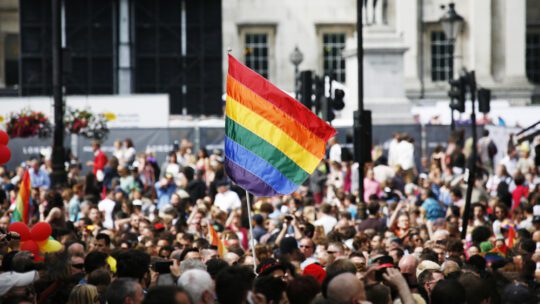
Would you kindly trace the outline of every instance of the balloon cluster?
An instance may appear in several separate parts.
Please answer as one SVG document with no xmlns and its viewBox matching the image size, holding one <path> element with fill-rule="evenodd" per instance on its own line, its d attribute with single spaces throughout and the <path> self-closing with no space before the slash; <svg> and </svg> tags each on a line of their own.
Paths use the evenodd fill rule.
<svg viewBox="0 0 540 304">
<path fill-rule="evenodd" d="M 14 222 L 9 227 L 7 231 L 19 233 L 21 241 L 20 250 L 25 251 L 29 251 L 33 253 L 36 260 L 42 260 L 42 254 L 56 252 L 62 249 L 62 244 L 51 237 L 52 229 L 49 223 L 45 222 L 38 222 L 30 229 L 24 222 Z"/>
<path fill-rule="evenodd" d="M 11 153 L 7 145 L 9 141 L 9 137 L 7 133 L 1 130 L 0 131 L 0 165 L 7 163 L 9 161 L 11 157 Z"/>
</svg>

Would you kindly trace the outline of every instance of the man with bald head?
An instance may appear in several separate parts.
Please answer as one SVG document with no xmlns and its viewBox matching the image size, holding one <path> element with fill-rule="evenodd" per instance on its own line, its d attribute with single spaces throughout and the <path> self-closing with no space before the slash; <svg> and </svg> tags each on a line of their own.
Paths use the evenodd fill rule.
<svg viewBox="0 0 540 304">
<path fill-rule="evenodd" d="M 366 300 L 365 290 L 362 282 L 356 278 L 354 274 L 346 272 L 335 277 L 329 282 L 328 287 L 327 294 L 327 298 L 331 303 L 342 304 L 361 303 Z"/>
</svg>

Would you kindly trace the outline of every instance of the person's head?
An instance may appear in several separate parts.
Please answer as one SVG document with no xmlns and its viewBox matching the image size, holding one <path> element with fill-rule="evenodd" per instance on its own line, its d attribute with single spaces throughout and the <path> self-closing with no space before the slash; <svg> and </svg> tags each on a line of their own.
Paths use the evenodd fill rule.
<svg viewBox="0 0 540 304">
<path fill-rule="evenodd" d="M 430 296 L 431 300 L 431 303 L 450 304 L 463 304 L 467 303 L 466 290 L 458 281 L 454 280 L 447 279 L 438 281 L 432 291 Z"/>
<path fill-rule="evenodd" d="M 98 292 L 103 293 L 110 284 L 111 282 L 111 275 L 110 271 L 103 269 L 97 269 L 88 275 L 87 283 L 95 286 L 98 288 Z"/>
<path fill-rule="evenodd" d="M 138 281 L 142 284 L 144 283 L 143 279 L 148 275 L 150 264 L 150 255 L 144 251 L 138 250 L 131 250 L 125 251 L 119 253 L 116 258 L 117 262 L 117 277 L 122 278 L 130 278 L 134 279 Z"/>
<path fill-rule="evenodd" d="M 430 295 L 434 287 L 436 286 L 437 282 L 444 279 L 444 274 L 439 270 L 428 269 L 423 271 L 418 275 L 418 281 L 419 287 L 424 289 L 423 290 L 429 295 Z"/>
<path fill-rule="evenodd" d="M 95 245 L 95 250 L 101 252 L 108 253 L 110 252 L 110 248 L 111 242 L 110 236 L 104 233 L 98 233 L 95 239 L 94 247 Z"/>
<path fill-rule="evenodd" d="M 220 303 L 241 304 L 246 302 L 248 292 L 251 288 L 254 279 L 254 275 L 251 268 L 240 266 L 234 266 L 222 270 L 218 275 L 216 279 L 216 292 L 217 298 Z"/>
<path fill-rule="evenodd" d="M 99 303 L 99 297 L 97 288 L 94 286 L 89 284 L 79 285 L 74 286 L 70 293 L 69 298 L 67 304 L 94 304 Z"/>
<path fill-rule="evenodd" d="M 72 255 L 70 258 L 70 266 L 71 266 L 70 270 L 72 275 L 73 275 L 85 272 L 84 271 L 84 263 L 85 261 L 83 257 L 81 256 L 76 255 Z"/>
<path fill-rule="evenodd" d="M 131 138 L 127 138 L 124 140 L 124 144 L 126 148 L 130 148 L 134 147 L 134 146 L 133 142 Z"/>
<path fill-rule="evenodd" d="M 311 257 L 314 253 L 315 248 L 315 245 L 312 239 L 307 237 L 305 237 L 300 240 L 299 245 L 300 252 L 304 255 L 305 258 Z"/>
<path fill-rule="evenodd" d="M 538 303 L 538 298 L 531 289 L 522 284 L 518 282 L 514 282 L 507 285 L 503 290 L 501 294 L 502 296 L 502 302 L 506 304 L 529 304 Z"/>
<path fill-rule="evenodd" d="M 485 206 L 479 203 L 475 203 L 471 205 L 473 210 L 474 219 L 483 219 L 483 218 L 485 215 Z"/>
<path fill-rule="evenodd" d="M 99 141 L 96 140 L 92 142 L 92 149 L 94 152 L 100 149 L 101 145 Z"/>
<path fill-rule="evenodd" d="M 215 280 L 220 271 L 229 267 L 228 263 L 223 260 L 219 258 L 217 258 L 209 260 L 205 263 L 207 267 L 207 271 L 210 275 L 215 282 Z"/>
<path fill-rule="evenodd" d="M 144 295 L 142 286 L 135 280 L 128 278 L 117 278 L 110 284 L 105 294 L 105 298 L 108 304 L 139 304 L 143 303 Z"/>
<path fill-rule="evenodd" d="M 333 242 L 328 245 L 327 252 L 329 256 L 329 263 L 331 263 L 337 259 L 338 258 L 343 256 L 344 254 L 344 247 L 342 243 L 337 242 Z"/>
<path fill-rule="evenodd" d="M 503 220 L 508 217 L 508 209 L 505 205 L 501 204 L 497 204 L 494 210 L 495 216 L 497 219 L 502 221 Z"/>
<path fill-rule="evenodd" d="M 214 299 L 214 282 L 211 277 L 209 273 L 205 271 L 197 269 L 193 269 L 187 271 L 183 273 L 178 280 L 178 285 L 184 288 L 188 294 L 193 304 L 205 303 L 206 304 L 213 303 Z"/>
<path fill-rule="evenodd" d="M 199 250 L 195 248 L 185 248 L 180 257 L 181 262 L 182 261 L 190 259 L 194 259 L 201 260 L 201 256 Z"/>
<path fill-rule="evenodd" d="M 270 276 L 259 276 L 255 281 L 253 290 L 256 296 L 263 295 L 268 303 L 281 303 L 281 301 L 285 296 L 286 283 L 281 279 Z"/>
<path fill-rule="evenodd" d="M 186 259 L 180 263 L 180 269 L 181 273 L 182 273 L 189 270 L 196 269 L 206 271 L 206 265 L 199 259 Z"/>
<path fill-rule="evenodd" d="M 108 256 L 107 254 L 102 252 L 94 251 L 95 252 L 90 252 L 85 258 L 84 263 L 84 267 L 86 274 L 90 273 L 95 270 L 101 268 L 106 268 L 108 267 L 107 260 Z"/>
<path fill-rule="evenodd" d="M 149 290 L 144 300 L 143 304 L 191 304 L 194 302 L 189 299 L 188 293 L 181 287 L 177 286 L 156 286 Z"/>
<path fill-rule="evenodd" d="M 467 286 L 466 290 L 466 295 L 467 303 L 481 303 L 490 299 L 490 292 L 488 284 L 481 278 L 476 274 L 468 272 L 464 272 L 458 279 L 458 282 L 463 286 Z"/>
<path fill-rule="evenodd" d="M 366 287 L 365 291 L 367 300 L 368 301 L 372 303 L 391 303 L 391 292 L 390 288 L 385 285 L 381 284 L 383 283 L 379 283 Z"/>
<path fill-rule="evenodd" d="M 11 263 L 12 263 L 12 270 L 21 273 L 30 271 L 35 269 L 34 260 L 34 254 L 28 251 L 19 251 L 14 255 Z"/>
<path fill-rule="evenodd" d="M 403 213 L 400 215 L 399 216 L 397 222 L 397 226 L 399 229 L 406 230 L 410 228 L 410 222 L 409 217 L 407 214 Z"/>
<path fill-rule="evenodd" d="M 307 304 L 312 303 L 313 299 L 316 297 L 320 290 L 320 285 L 318 281 L 312 276 L 307 275 L 305 276 L 299 276 L 295 278 L 287 285 L 286 292 L 287 297 L 290 303 L 299 304 Z"/>
<path fill-rule="evenodd" d="M 355 275 L 350 273 L 343 273 L 336 276 L 329 282 L 326 297 L 331 303 L 341 304 L 356 303 L 359 301 L 365 301 L 366 299 L 364 287 L 361 281 L 357 279 Z"/>
<path fill-rule="evenodd" d="M 377 201 L 373 201 L 368 204 L 367 209 L 369 213 L 370 216 L 377 216 L 379 211 L 380 207 L 379 203 Z"/>
</svg>

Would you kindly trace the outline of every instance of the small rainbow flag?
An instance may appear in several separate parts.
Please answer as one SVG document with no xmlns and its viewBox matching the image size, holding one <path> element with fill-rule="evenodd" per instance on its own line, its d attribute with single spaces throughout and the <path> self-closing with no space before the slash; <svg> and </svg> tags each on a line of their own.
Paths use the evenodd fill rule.
<svg viewBox="0 0 540 304">
<path fill-rule="evenodd" d="M 221 258 L 225 252 L 224 253 L 224 248 L 223 243 L 215 230 L 213 225 L 209 223 L 208 226 L 208 235 L 209 241 L 212 246 L 216 246 L 218 249 L 218 254 Z"/>
<path fill-rule="evenodd" d="M 15 208 L 12 215 L 12 222 L 22 222 L 28 225 L 29 219 L 29 215 L 31 195 L 31 189 L 30 176 L 28 170 L 25 170 L 15 204 Z"/>
<path fill-rule="evenodd" d="M 229 55 L 229 67 L 227 79 L 226 115 L 225 132 L 225 169 L 228 176 L 239 185 L 254 195 L 265 197 L 289 194 L 295 191 L 309 176 L 316 168 L 325 154 L 326 143 L 336 132 L 333 128 L 300 103 L 255 72 L 245 66 Z"/>
</svg>

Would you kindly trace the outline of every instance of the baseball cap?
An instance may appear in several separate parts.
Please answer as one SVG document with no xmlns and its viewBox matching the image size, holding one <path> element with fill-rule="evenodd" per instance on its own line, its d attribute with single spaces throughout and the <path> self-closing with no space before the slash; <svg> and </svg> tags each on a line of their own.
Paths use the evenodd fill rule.
<svg viewBox="0 0 540 304">
<path fill-rule="evenodd" d="M 276 260 L 272 258 L 268 258 L 268 259 L 263 260 L 257 267 L 256 271 L 259 276 L 264 276 L 270 274 L 275 270 L 280 269 L 284 271 L 286 271 L 286 267 L 282 264 L 281 264 Z"/>
<path fill-rule="evenodd" d="M 315 263 L 311 264 L 304 268 L 303 275 L 308 275 L 314 277 L 321 285 L 326 276 L 326 271 L 319 265 L 320 264 Z"/>
<path fill-rule="evenodd" d="M 416 277 L 418 278 L 421 273 L 426 270 L 440 270 L 441 266 L 436 263 L 432 261 L 426 260 L 424 260 L 417 266 L 416 271 Z"/>
<path fill-rule="evenodd" d="M 39 275 L 37 271 L 34 270 L 29 272 L 21 273 L 11 271 L 0 274 L 0 296 L 3 296 L 13 288 L 16 287 L 21 287 L 29 285 L 33 283 L 39 279 Z"/>
</svg>

